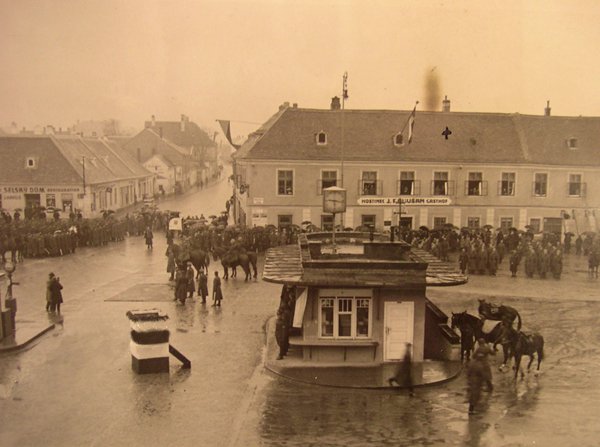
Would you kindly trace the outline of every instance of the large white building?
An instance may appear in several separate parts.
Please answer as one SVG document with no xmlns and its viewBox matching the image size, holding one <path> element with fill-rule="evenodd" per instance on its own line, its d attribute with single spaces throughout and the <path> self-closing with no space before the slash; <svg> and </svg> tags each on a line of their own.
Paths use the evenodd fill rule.
<svg viewBox="0 0 600 447">
<path fill-rule="evenodd" d="M 542 116 L 512 114 L 451 112 L 448 100 L 441 112 L 416 112 L 412 142 L 408 142 L 408 122 L 411 111 L 371 110 L 341 110 L 333 100 L 330 110 L 304 109 L 284 104 L 274 116 L 249 137 L 234 157 L 236 183 L 234 208 L 237 221 L 250 226 L 272 224 L 280 227 L 309 221 L 320 228 L 331 228 L 333 215 L 322 212 L 322 189 L 329 186 L 343 186 L 347 191 L 347 211 L 342 215 L 344 227 L 375 226 L 379 231 L 398 224 L 412 228 L 423 226 L 434 228 L 450 223 L 458 227 L 478 227 L 486 225 L 503 228 L 532 226 L 537 231 L 562 232 L 568 230 L 576 233 L 597 229 L 596 216 L 600 211 L 600 198 L 595 192 L 600 190 L 600 117 L 551 117 L 549 107 Z M 400 214 L 398 198 L 404 203 Z"/>
</svg>

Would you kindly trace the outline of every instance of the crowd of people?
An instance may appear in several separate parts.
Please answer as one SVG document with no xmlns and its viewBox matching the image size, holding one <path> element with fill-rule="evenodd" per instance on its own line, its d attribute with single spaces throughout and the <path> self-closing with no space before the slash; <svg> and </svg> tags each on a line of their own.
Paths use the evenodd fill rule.
<svg viewBox="0 0 600 447">
<path fill-rule="evenodd" d="M 480 229 L 465 229 L 445 228 L 441 230 L 430 231 L 424 227 L 417 231 L 403 231 L 400 237 L 413 246 L 426 250 L 443 261 L 451 261 L 451 254 L 457 252 L 458 267 L 463 274 L 495 276 L 504 259 L 508 258 L 508 268 L 514 278 L 521 270 L 529 279 L 538 276 L 543 279 L 550 277 L 560 280 L 563 270 L 563 255 L 572 253 L 572 233 L 565 233 L 562 244 L 558 235 L 551 233 L 534 234 L 530 231 L 520 231 L 515 228 L 509 229 L 507 233 L 499 229 L 494 231 L 491 227 Z M 590 271 L 600 263 L 600 239 L 592 231 L 578 235 L 575 241 L 575 255 L 588 257 Z"/>
</svg>

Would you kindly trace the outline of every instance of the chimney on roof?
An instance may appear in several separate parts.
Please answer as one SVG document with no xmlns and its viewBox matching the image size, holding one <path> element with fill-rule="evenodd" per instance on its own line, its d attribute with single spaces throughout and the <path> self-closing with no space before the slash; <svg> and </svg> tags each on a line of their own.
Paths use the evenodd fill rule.
<svg viewBox="0 0 600 447">
<path fill-rule="evenodd" d="M 445 97 L 443 101 L 442 102 L 442 111 L 445 112 L 450 112 L 450 99 L 449 101 L 446 94 Z"/>
<path fill-rule="evenodd" d="M 154 127 L 155 127 L 156 124 L 155 115 L 152 115 L 151 118 L 151 126 Z"/>
<path fill-rule="evenodd" d="M 340 98 L 336 96 L 334 96 L 331 100 L 331 107 L 330 105 L 331 110 L 340 110 L 341 108 Z"/>
<path fill-rule="evenodd" d="M 183 113 L 181 116 L 181 120 L 180 127 L 181 132 L 185 132 L 186 122 L 186 117 Z"/>
<path fill-rule="evenodd" d="M 297 109 L 298 107 L 298 103 L 293 103 L 292 106 L 292 108 Z"/>
<path fill-rule="evenodd" d="M 544 114 L 545 116 L 549 116 L 551 115 L 551 111 L 550 104 L 549 100 L 547 100 L 547 104 L 544 110 Z"/>
</svg>

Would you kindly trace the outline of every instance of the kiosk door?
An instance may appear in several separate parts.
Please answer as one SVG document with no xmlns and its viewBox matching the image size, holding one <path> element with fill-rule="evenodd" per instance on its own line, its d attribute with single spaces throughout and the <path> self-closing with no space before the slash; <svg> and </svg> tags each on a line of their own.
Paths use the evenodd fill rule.
<svg viewBox="0 0 600 447">
<path fill-rule="evenodd" d="M 410 301 L 404 302 L 386 302 L 384 310 L 384 361 L 395 361 L 402 360 L 405 353 L 406 343 L 413 343 L 414 323 L 414 302 Z"/>
</svg>

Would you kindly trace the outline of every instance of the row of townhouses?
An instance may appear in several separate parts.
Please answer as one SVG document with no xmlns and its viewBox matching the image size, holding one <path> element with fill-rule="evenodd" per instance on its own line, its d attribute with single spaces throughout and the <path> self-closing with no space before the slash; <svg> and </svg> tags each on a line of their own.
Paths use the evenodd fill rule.
<svg viewBox="0 0 600 447">
<path fill-rule="evenodd" d="M 487 225 L 505 229 L 530 227 L 535 231 L 578 233 L 597 230 L 596 216 L 600 216 L 600 161 L 600 117 L 551 117 L 549 104 L 541 116 L 515 114 L 450 112 L 450 100 L 445 100 L 442 112 L 416 112 L 410 142 L 408 133 L 411 111 L 373 110 L 343 110 L 335 97 L 329 110 L 306 109 L 286 103 L 267 122 L 251 135 L 234 156 L 235 180 L 235 211 L 237 220 L 251 226 L 273 225 L 281 227 L 309 222 L 326 230 L 334 226 L 333 215 L 323 212 L 323 189 L 334 185 L 346 189 L 347 211 L 335 219 L 335 225 L 353 228 L 364 226 L 385 230 L 394 225 L 415 229 L 420 227 L 439 228 L 449 223 L 456 227 L 478 228 Z"/>
<path fill-rule="evenodd" d="M 146 198 L 180 192 L 216 176 L 218 169 L 217 145 L 194 123 L 183 114 L 180 121 L 148 121 L 143 130 L 133 137 L 90 137 L 79 135 L 67 135 L 49 132 L 45 135 L 10 134 L 0 135 L 0 208 L 11 213 L 18 209 L 22 211 L 36 207 L 59 210 L 64 217 L 77 210 L 87 217 L 100 215 L 104 210 L 116 210 L 128 207 Z"/>
</svg>

